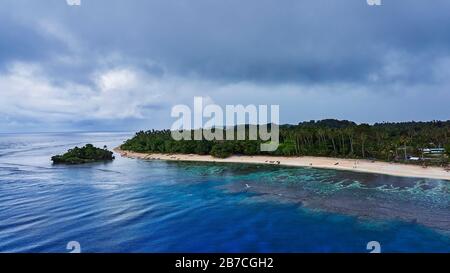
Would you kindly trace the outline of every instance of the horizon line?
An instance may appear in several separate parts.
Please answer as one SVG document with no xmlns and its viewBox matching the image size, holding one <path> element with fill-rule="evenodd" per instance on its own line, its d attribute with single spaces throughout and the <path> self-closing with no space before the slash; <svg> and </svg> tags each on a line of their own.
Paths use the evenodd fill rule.
<svg viewBox="0 0 450 273">
<path fill-rule="evenodd" d="M 62 133 L 134 133 L 139 131 L 160 130 L 170 130 L 169 128 L 161 129 L 149 128 L 151 129 L 137 129 L 123 130 L 84 130 L 50 131 L 16 131 L 0 132 L 0 134 L 48 134 L 55 133 L 53 134 Z M 347 119 L 325 118 L 323 119 L 318 119 L 304 120 L 297 123 L 287 123 L 279 124 L 279 126 L 285 126 L 289 125 L 293 126 L 298 125 L 302 123 L 314 121 L 334 120 L 339 121 L 347 121 L 355 123 L 357 125 L 367 124 L 372 126 L 376 124 L 382 124 L 389 123 L 393 124 L 406 123 L 414 123 L 412 122 L 420 123 L 443 122 L 450 122 L 450 119 L 444 120 L 437 119 L 431 120 L 421 120 L 399 121 L 381 121 L 369 123 L 367 122 L 357 122 Z M 265 125 L 263 124 L 251 124 L 247 123 L 245 124 L 241 124 L 231 125 L 231 126 L 254 125 Z M 206 129 L 204 128 L 198 128 L 196 129 L 189 129 L 191 130 Z M 273 124 L 271 123 L 264 123 L 267 124 Z"/>
</svg>

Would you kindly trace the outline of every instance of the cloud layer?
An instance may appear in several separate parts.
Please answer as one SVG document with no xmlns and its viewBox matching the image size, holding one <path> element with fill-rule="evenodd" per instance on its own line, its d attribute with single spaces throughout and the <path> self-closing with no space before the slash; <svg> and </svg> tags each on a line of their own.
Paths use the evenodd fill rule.
<svg viewBox="0 0 450 273">
<path fill-rule="evenodd" d="M 83 1 L 81 6 L 68 6 L 64 0 L 39 1 L 5 0 L 0 10 L 0 131 L 67 130 L 129 130 L 171 127 L 170 107 L 178 103 L 191 104 L 195 95 L 202 95 L 219 104 L 280 104 L 282 122 L 294 123 L 303 120 L 333 117 L 361 121 L 449 119 L 450 84 L 450 32 L 446 29 L 450 22 L 450 1 L 437 0 L 431 5 L 425 1 L 415 0 L 384 1 L 381 7 L 369 7 L 364 0 L 333 1 L 325 0 L 269 0 L 227 1 L 217 0 L 113 1 L 109 0 Z"/>
</svg>

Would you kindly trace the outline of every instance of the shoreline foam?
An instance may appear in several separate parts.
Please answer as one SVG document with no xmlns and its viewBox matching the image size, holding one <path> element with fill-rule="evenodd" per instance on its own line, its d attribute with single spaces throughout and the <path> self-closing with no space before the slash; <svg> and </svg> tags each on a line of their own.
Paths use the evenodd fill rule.
<svg viewBox="0 0 450 273">
<path fill-rule="evenodd" d="M 440 167 L 428 167 L 424 168 L 420 166 L 397 163 L 391 163 L 379 161 L 375 161 L 356 159 L 348 159 L 325 157 L 313 157 L 309 156 L 297 157 L 269 156 L 262 155 L 254 156 L 239 156 L 235 155 L 224 159 L 216 158 L 209 155 L 183 154 L 140 153 L 122 150 L 118 147 L 113 150 L 123 157 L 150 160 L 183 161 L 222 163 L 262 164 L 301 167 L 307 167 L 369 173 L 404 177 L 425 178 L 446 180 L 450 181 L 450 172 Z"/>
</svg>

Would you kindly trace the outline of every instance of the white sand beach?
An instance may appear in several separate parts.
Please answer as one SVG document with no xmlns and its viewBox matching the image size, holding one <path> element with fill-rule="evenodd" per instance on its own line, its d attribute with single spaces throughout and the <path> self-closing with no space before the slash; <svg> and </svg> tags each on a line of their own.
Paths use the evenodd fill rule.
<svg viewBox="0 0 450 273">
<path fill-rule="evenodd" d="M 311 157 L 307 156 L 301 157 L 256 156 L 233 156 L 223 159 L 213 157 L 209 155 L 181 154 L 156 154 L 140 153 L 122 150 L 119 148 L 115 148 L 114 151 L 124 157 L 151 160 L 183 161 L 204 162 L 236 163 L 253 164 L 267 164 L 288 166 L 309 167 L 361 172 L 391 175 L 396 176 L 407 177 L 428 178 L 435 179 L 450 180 L 450 171 L 439 167 L 425 167 L 420 166 L 386 162 L 355 159 L 347 159 L 323 157 Z"/>
</svg>

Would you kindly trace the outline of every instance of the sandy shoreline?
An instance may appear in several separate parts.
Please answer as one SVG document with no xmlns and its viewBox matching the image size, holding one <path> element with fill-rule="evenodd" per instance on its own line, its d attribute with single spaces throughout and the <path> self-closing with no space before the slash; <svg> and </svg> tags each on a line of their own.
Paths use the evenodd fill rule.
<svg viewBox="0 0 450 273">
<path fill-rule="evenodd" d="M 182 161 L 205 162 L 235 163 L 254 164 L 265 164 L 289 166 L 306 167 L 320 168 L 371 173 L 381 174 L 405 177 L 411 177 L 450 180 L 450 172 L 443 168 L 435 167 L 429 167 L 425 168 L 415 165 L 410 165 L 377 161 L 346 159 L 322 157 L 311 157 L 307 156 L 303 157 L 253 156 L 234 156 L 224 159 L 215 158 L 208 155 L 182 154 L 156 154 L 140 153 L 122 150 L 119 148 L 115 148 L 114 151 L 124 157 L 140 159 L 153 160 Z"/>
</svg>

